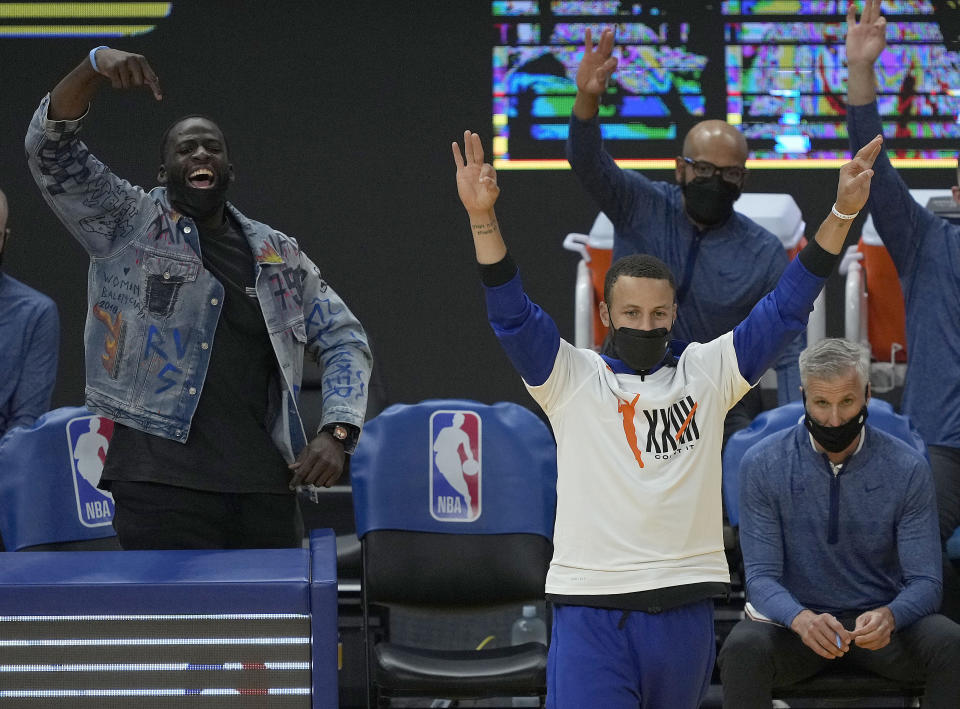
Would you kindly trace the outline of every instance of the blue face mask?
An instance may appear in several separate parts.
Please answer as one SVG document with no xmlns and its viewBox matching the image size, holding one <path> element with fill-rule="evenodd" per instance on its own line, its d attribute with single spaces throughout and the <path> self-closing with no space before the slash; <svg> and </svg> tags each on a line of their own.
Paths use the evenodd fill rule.
<svg viewBox="0 0 960 709">
<path fill-rule="evenodd" d="M 644 372 L 650 370 L 661 362 L 667 354 L 670 338 L 670 330 L 661 327 L 653 330 L 641 330 L 624 327 L 613 329 L 613 346 L 616 356 L 634 370 Z"/>
</svg>

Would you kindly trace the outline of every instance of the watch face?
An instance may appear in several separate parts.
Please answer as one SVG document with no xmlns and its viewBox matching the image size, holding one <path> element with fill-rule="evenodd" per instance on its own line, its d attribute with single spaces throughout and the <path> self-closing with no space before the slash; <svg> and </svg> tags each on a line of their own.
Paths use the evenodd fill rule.
<svg viewBox="0 0 960 709">
<path fill-rule="evenodd" d="M 338 440 L 343 441 L 348 438 L 348 431 L 344 426 L 338 425 L 332 429 L 332 435 Z"/>
</svg>

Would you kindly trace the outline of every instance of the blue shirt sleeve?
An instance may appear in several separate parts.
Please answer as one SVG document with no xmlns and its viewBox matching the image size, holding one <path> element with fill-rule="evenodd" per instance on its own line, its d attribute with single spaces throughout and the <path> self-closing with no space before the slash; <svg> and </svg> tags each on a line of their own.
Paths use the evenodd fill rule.
<svg viewBox="0 0 960 709">
<path fill-rule="evenodd" d="M 926 237 L 933 232 L 939 218 L 916 202 L 910 194 L 909 189 L 890 162 L 885 150 L 881 150 L 874 163 L 868 205 L 876 230 L 895 263 L 900 279 L 909 278 L 917 266 L 918 255 L 923 248 Z M 864 105 L 849 107 L 847 120 L 851 151 L 855 153 L 878 134 L 883 132 L 877 102 Z"/>
<path fill-rule="evenodd" d="M 897 629 L 905 628 L 920 618 L 938 611 L 942 596 L 942 572 L 938 523 L 932 474 L 926 461 L 918 458 L 909 476 L 910 482 L 902 515 L 898 521 L 896 535 L 898 557 L 902 571 L 904 586 L 898 595 L 888 605 L 894 617 Z"/>
<path fill-rule="evenodd" d="M 798 257 L 789 263 L 775 289 L 762 298 L 746 317 L 733 331 L 734 345 L 741 374 L 750 384 L 756 384 L 764 372 L 791 341 L 805 328 L 813 303 L 823 286 L 825 279 L 815 276 L 800 261 Z"/>
<path fill-rule="evenodd" d="M 30 426 L 43 414 L 49 410 L 57 371 L 59 343 L 59 318 L 55 304 L 49 300 L 44 300 L 38 311 L 37 318 L 27 325 L 30 333 L 25 337 L 25 349 L 21 376 L 10 403 L 11 416 L 8 422 L 8 429 L 20 426 Z"/>
<path fill-rule="evenodd" d="M 552 372 L 560 345 L 559 331 L 551 317 L 537 305 L 531 301 L 524 291 L 518 271 L 512 279 L 499 286 L 485 288 L 488 318 L 494 332 L 515 368 L 529 386 L 538 386 L 544 383 Z"/>
<path fill-rule="evenodd" d="M 784 573 L 784 554 L 782 529 L 776 502 L 767 489 L 767 464 L 762 457 L 748 451 L 740 467 L 740 542 L 745 562 L 747 595 L 752 605 L 769 618 L 789 628 L 792 621 L 805 607 L 780 583 Z"/>
</svg>

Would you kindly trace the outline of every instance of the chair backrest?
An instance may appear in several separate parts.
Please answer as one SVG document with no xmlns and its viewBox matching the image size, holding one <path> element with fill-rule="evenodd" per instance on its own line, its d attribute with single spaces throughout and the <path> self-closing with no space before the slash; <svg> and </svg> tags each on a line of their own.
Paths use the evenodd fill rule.
<svg viewBox="0 0 960 709">
<path fill-rule="evenodd" d="M 468 400 L 448 399 L 391 406 L 367 423 L 352 464 L 352 476 L 357 533 L 364 545 L 364 589 L 369 601 L 435 605 L 496 603 L 541 595 L 551 544 L 556 498 L 556 448 L 546 424 L 526 408 L 506 401 L 491 406 Z"/>
<path fill-rule="evenodd" d="M 722 487 L 727 516 L 731 526 L 739 527 L 739 481 L 740 463 L 748 450 L 768 436 L 801 422 L 803 417 L 803 401 L 795 401 L 771 410 L 761 412 L 748 427 L 731 435 L 724 449 L 722 460 Z M 868 404 L 868 424 L 900 439 L 927 457 L 926 446 L 908 417 L 896 413 L 888 402 L 872 397 Z"/>
<path fill-rule="evenodd" d="M 7 550 L 13 551 L 40 545 L 98 539 L 114 536 L 112 524 L 114 507 L 111 495 L 97 488 L 106 453 L 113 430 L 113 421 L 91 414 L 85 407 L 64 407 L 46 413 L 30 427 L 10 429 L 0 442 L 0 532 Z"/>
</svg>

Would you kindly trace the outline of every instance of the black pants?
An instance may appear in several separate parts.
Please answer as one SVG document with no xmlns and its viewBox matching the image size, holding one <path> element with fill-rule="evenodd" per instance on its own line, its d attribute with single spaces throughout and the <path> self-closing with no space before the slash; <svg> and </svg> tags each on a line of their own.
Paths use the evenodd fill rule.
<svg viewBox="0 0 960 709">
<path fill-rule="evenodd" d="M 944 541 L 949 538 L 960 524 L 960 448 L 933 445 L 928 447 L 933 477 L 936 490 L 940 530 L 941 537 Z"/>
<path fill-rule="evenodd" d="M 199 549 L 278 548 L 301 547 L 303 528 L 295 493 L 283 494 L 249 493 L 237 494 L 201 491 L 148 482 L 113 481 L 110 488 L 115 502 L 114 526 L 122 549 Z"/>
<path fill-rule="evenodd" d="M 925 682 L 924 709 L 958 709 L 960 701 L 960 626 L 941 615 L 935 614 L 924 617 L 902 630 L 895 631 L 886 647 L 873 651 L 854 646 L 841 658 L 829 660 L 818 655 L 808 648 L 794 632 L 781 626 L 749 620 L 740 621 L 727 637 L 719 655 L 725 709 L 770 709 L 772 688 L 786 686 L 812 676 L 831 663 L 849 663 L 893 680 Z M 845 627 L 852 628 L 854 622 L 843 619 Z"/>
</svg>

